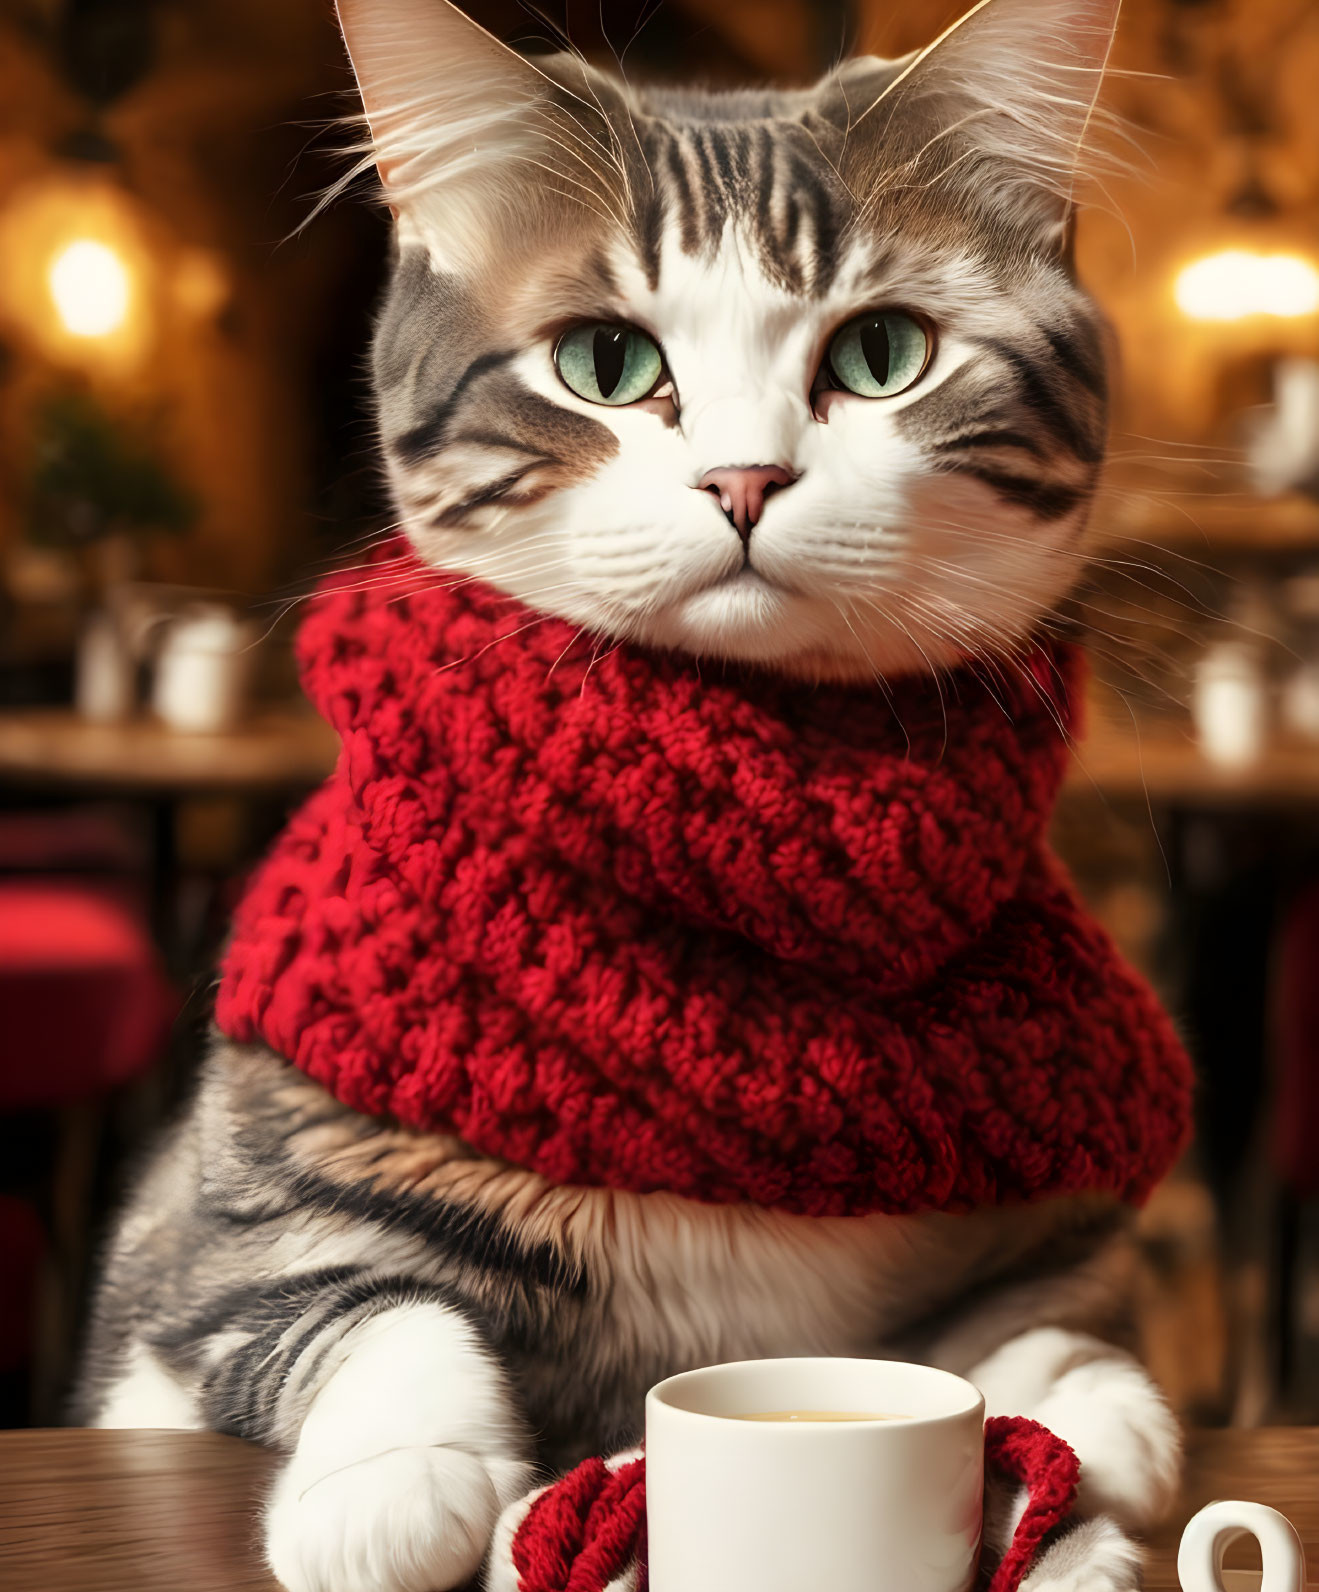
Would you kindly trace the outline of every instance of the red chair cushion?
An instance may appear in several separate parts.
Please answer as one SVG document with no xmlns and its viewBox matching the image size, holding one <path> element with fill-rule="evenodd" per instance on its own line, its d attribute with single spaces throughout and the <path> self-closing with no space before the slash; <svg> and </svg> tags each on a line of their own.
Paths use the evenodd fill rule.
<svg viewBox="0 0 1319 1592">
<path fill-rule="evenodd" d="M 0 1110 L 61 1106 L 98 1096 L 144 1072 L 157 1053 L 178 1007 L 156 951 L 138 916 L 106 890 L 75 882 L 17 879 L 0 882 Z"/>
</svg>

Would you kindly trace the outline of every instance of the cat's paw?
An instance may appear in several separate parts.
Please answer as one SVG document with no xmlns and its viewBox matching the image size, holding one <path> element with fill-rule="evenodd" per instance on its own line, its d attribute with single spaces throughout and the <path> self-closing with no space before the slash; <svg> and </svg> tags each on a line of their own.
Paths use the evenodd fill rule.
<svg viewBox="0 0 1319 1592">
<path fill-rule="evenodd" d="M 318 1476 L 298 1457 L 291 1461 L 277 1481 L 266 1515 L 266 1556 L 272 1571 L 288 1592 L 442 1592 L 465 1584 L 480 1568 L 511 1478 L 492 1475 L 489 1465 L 453 1447 L 401 1447 Z"/>
<path fill-rule="evenodd" d="M 1076 1507 L 1078 1514 L 1094 1517 L 1110 1516 L 1129 1529 L 1144 1530 L 1160 1522 L 1170 1511 L 1180 1483 L 1182 1443 L 1179 1426 L 1166 1401 L 1142 1367 L 1126 1356 L 1116 1354 L 1080 1364 L 1067 1372 L 1031 1414 L 1072 1446 L 1082 1464 Z"/>
<path fill-rule="evenodd" d="M 1137 1592 L 1141 1584 L 1141 1553 L 1135 1542 L 1111 1519 L 1099 1517 L 1080 1522 L 1046 1544 L 1021 1584 L 1021 1592 Z"/>
</svg>

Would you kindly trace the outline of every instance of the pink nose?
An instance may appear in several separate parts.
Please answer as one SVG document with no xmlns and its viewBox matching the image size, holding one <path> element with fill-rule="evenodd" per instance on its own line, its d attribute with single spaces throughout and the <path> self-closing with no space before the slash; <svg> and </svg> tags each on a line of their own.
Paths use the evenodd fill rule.
<svg viewBox="0 0 1319 1592">
<path fill-rule="evenodd" d="M 698 483 L 697 490 L 709 492 L 717 498 L 728 520 L 735 526 L 744 543 L 748 541 L 752 529 L 762 516 L 766 499 L 773 493 L 791 485 L 796 478 L 792 471 L 780 465 L 760 465 L 747 467 L 722 467 L 708 470 Z"/>
</svg>

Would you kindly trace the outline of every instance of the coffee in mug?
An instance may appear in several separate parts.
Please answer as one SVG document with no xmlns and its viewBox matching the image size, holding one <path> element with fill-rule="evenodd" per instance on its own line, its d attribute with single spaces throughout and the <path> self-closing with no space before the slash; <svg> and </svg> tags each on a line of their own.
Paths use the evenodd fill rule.
<svg viewBox="0 0 1319 1592">
<path fill-rule="evenodd" d="M 726 1418 L 748 1421 L 779 1422 L 853 1422 L 902 1420 L 903 1416 L 891 1413 L 820 1410 L 783 1410 L 734 1414 Z"/>
<path fill-rule="evenodd" d="M 970 1592 L 978 1566 L 983 1500 L 984 1404 L 974 1386 L 947 1372 L 895 1361 L 799 1358 L 735 1363 L 680 1374 L 650 1390 L 646 1407 L 647 1556 L 650 1592 L 797 1592 L 820 1586 L 832 1592 Z"/>
</svg>

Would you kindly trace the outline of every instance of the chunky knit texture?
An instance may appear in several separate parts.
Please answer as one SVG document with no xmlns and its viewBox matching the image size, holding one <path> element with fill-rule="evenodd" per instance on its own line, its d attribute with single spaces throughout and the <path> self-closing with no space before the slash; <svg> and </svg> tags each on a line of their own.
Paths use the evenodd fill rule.
<svg viewBox="0 0 1319 1592">
<path fill-rule="evenodd" d="M 602 643 L 489 589 L 395 566 L 375 589 L 334 582 L 316 601 L 299 641 L 306 688 L 344 742 L 336 773 L 291 822 L 240 904 L 216 1010 L 227 1035 L 266 1042 L 354 1109 L 444 1131 L 556 1181 L 760 1204 L 810 1214 L 910 1213 L 1097 1190 L 1138 1201 L 1170 1167 L 1188 1127 L 1189 1066 L 1165 1013 L 1078 903 L 1044 843 L 1081 674 L 1069 650 L 1040 646 L 1025 664 L 864 689 L 807 685 Z"/>
<path fill-rule="evenodd" d="M 646 1592 L 645 1460 L 638 1455 L 620 1455 L 608 1461 L 594 1457 L 511 1508 L 497 1535 L 488 1577 L 492 1587 L 534 1592 Z M 985 1464 L 1025 1493 L 1026 1503 L 1008 1549 L 989 1578 L 985 1592 L 1015 1592 L 1031 1566 L 1045 1535 L 1066 1519 L 1075 1497 L 1081 1467 L 1072 1448 L 1041 1425 L 1025 1418 L 995 1417 L 985 1423 Z"/>
</svg>

